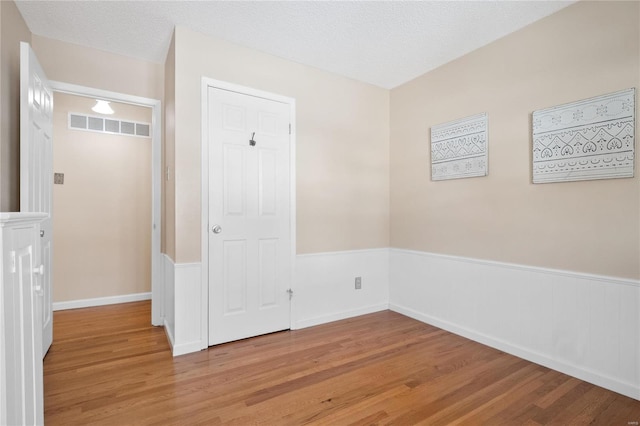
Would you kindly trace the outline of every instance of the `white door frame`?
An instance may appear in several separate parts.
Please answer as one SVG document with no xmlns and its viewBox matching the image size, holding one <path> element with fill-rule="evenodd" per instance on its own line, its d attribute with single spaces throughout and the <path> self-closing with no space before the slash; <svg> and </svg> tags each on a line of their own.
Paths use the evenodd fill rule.
<svg viewBox="0 0 640 426">
<path fill-rule="evenodd" d="M 164 284 L 162 268 L 161 241 L 161 205 L 162 159 L 162 118 L 161 101 L 154 99 L 125 94 L 55 81 L 50 81 L 53 91 L 87 97 L 104 99 L 110 101 L 137 105 L 151 108 L 152 112 L 152 151 L 151 155 L 152 187 L 151 272 L 152 307 L 151 324 L 158 326 L 163 325 L 164 317 Z"/>
<path fill-rule="evenodd" d="M 208 344 L 209 280 L 209 227 L 208 218 L 209 196 L 209 160 L 208 137 L 209 132 L 208 113 L 208 91 L 210 87 L 262 98 L 288 104 L 290 109 L 291 130 L 290 136 L 290 215 L 291 265 L 290 269 L 291 277 L 291 288 L 294 292 L 294 296 L 291 300 L 290 326 L 292 330 L 296 324 L 295 291 L 296 226 L 296 115 L 296 99 L 272 93 L 205 77 L 202 77 L 201 94 L 202 131 L 201 136 L 201 260 L 201 313 L 201 341 Z"/>
</svg>

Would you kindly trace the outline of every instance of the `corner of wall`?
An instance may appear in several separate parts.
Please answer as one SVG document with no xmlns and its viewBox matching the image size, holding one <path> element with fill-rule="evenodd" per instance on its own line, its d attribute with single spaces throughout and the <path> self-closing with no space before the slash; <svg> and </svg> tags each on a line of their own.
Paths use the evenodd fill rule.
<svg viewBox="0 0 640 426">
<path fill-rule="evenodd" d="M 173 355 L 176 356 L 197 351 L 208 348 L 207 334 L 203 327 L 203 319 L 208 318 L 208 312 L 202 311 L 207 304 L 202 303 L 201 263 L 174 264 L 174 281 L 173 302 L 174 312 Z"/>
<path fill-rule="evenodd" d="M 163 161 L 163 236 L 162 241 L 163 251 L 167 255 L 176 262 L 175 230 L 175 177 L 176 173 L 175 166 L 175 130 L 176 126 L 175 113 L 175 70 L 176 60 L 175 41 L 176 35 L 174 30 L 164 66 L 164 123 L 165 127 L 163 145 L 164 150 Z"/>
</svg>

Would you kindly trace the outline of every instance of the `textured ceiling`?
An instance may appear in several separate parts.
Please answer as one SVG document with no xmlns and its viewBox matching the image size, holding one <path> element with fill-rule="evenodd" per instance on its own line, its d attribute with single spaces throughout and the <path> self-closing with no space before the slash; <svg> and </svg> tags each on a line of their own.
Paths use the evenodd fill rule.
<svg viewBox="0 0 640 426">
<path fill-rule="evenodd" d="M 264 52 L 385 88 L 393 88 L 439 66 L 548 15 L 572 3 L 568 1 L 284 1 L 20 1 L 16 3 L 32 33 L 59 40 L 160 63 L 164 61 L 174 26 L 179 25 Z"/>
</svg>

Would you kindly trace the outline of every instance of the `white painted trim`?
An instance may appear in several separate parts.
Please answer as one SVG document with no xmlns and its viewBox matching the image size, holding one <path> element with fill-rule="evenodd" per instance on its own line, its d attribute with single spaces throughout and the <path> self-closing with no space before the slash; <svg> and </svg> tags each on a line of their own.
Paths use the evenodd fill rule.
<svg viewBox="0 0 640 426">
<path fill-rule="evenodd" d="M 295 105 L 295 99 L 282 95 L 232 83 L 211 78 L 206 77 L 202 77 L 202 82 L 205 95 L 207 87 L 211 87 L 234 92 L 262 98 L 291 105 L 291 104 Z M 292 135 L 293 133 L 294 123 L 292 123 Z"/>
<path fill-rule="evenodd" d="M 209 132 L 208 121 L 208 88 L 211 87 L 235 92 L 288 104 L 290 109 L 291 130 L 290 139 L 290 179 L 291 185 L 290 204 L 291 208 L 290 215 L 291 261 L 290 281 L 291 287 L 295 294 L 296 228 L 296 114 L 296 102 L 293 98 L 206 77 L 202 77 L 201 90 L 201 204 L 201 271 L 202 287 L 201 294 L 202 312 L 208 313 L 208 286 L 209 282 L 208 263 L 209 256 L 208 239 L 209 231 L 208 216 L 209 194 L 209 167 L 208 136 Z M 201 329 L 204 334 L 201 339 L 208 342 L 208 315 L 203 315 Z M 291 302 L 290 327 L 295 323 L 295 295 Z"/>
<path fill-rule="evenodd" d="M 207 311 L 201 311 L 202 304 L 199 299 L 201 292 L 202 275 L 200 263 L 182 263 L 178 264 L 174 264 L 174 309 L 173 313 L 174 327 L 172 331 L 174 339 L 173 354 L 175 356 L 208 348 L 208 340 L 203 340 L 202 318 L 208 318 Z"/>
<path fill-rule="evenodd" d="M 600 275 L 571 271 L 525 265 L 472 258 L 411 250 L 394 248 L 391 248 L 391 253 L 407 254 L 415 256 L 437 258 L 453 261 L 505 268 L 529 272 L 533 272 L 593 281 L 599 281 L 621 285 L 640 287 L 640 280 L 629 279 L 625 278 Z"/>
<path fill-rule="evenodd" d="M 172 355 L 174 350 L 175 344 L 175 340 L 170 326 L 165 318 L 163 323 L 163 327 L 168 340 L 168 342 L 171 348 L 172 353 Z"/>
<path fill-rule="evenodd" d="M 180 263 L 173 263 L 173 260 L 172 262 L 174 266 L 174 269 L 178 270 L 179 269 L 198 268 L 202 267 L 200 262 Z"/>
<path fill-rule="evenodd" d="M 125 103 L 148 107 L 152 107 L 160 104 L 159 100 L 111 91 L 95 88 L 73 84 L 51 80 L 52 89 L 57 92 L 75 95 L 80 95 L 102 99 L 116 102 Z"/>
<path fill-rule="evenodd" d="M 174 357 L 191 353 L 197 352 L 203 350 L 201 346 L 201 341 L 196 341 L 198 342 L 193 342 L 189 343 L 173 345 L 172 348 L 172 354 Z"/>
<path fill-rule="evenodd" d="M 201 339 L 205 340 L 208 345 L 209 309 L 208 311 L 209 303 L 209 240 L 208 210 L 209 198 L 209 157 L 208 136 L 209 132 L 208 117 L 208 89 L 210 85 L 208 80 L 203 76 L 201 84 L 201 301 L 201 312 L 208 313 L 201 318 L 201 328 L 202 332 Z"/>
<path fill-rule="evenodd" d="M 296 255 L 299 258 L 305 258 L 331 256 L 355 255 L 359 254 L 374 253 L 388 253 L 390 248 L 373 248 L 371 249 L 363 249 L 347 250 L 327 252 L 304 253 Z"/>
<path fill-rule="evenodd" d="M 8 225 L 25 224 L 29 225 L 36 221 L 40 222 L 48 217 L 48 213 L 26 212 L 0 212 L 0 228 Z"/>
<path fill-rule="evenodd" d="M 144 293 L 140 293 L 124 295 L 103 297 L 59 302 L 53 302 L 53 308 L 54 311 L 92 307 L 101 306 L 147 300 L 151 300 L 152 296 L 151 292 Z"/>
<path fill-rule="evenodd" d="M 351 310 L 335 313 L 298 321 L 292 329 L 300 329 L 336 321 L 381 311 L 389 309 L 389 303 L 381 303 L 383 304 L 372 305 Z"/>
<path fill-rule="evenodd" d="M 162 267 L 163 273 L 163 323 L 168 340 L 172 350 L 175 343 L 175 265 L 172 259 L 168 255 L 164 254 L 162 256 L 163 263 Z"/>
<path fill-rule="evenodd" d="M 292 329 L 297 320 L 297 302 L 295 297 L 296 285 L 296 276 L 295 272 L 296 268 L 297 250 L 297 202 L 296 157 L 296 136 L 297 132 L 296 119 L 296 100 L 293 98 L 284 98 L 290 106 L 290 150 L 289 154 L 290 172 L 290 258 L 290 287 L 294 295 L 290 301 L 290 327 Z"/>
<path fill-rule="evenodd" d="M 544 354 L 511 343 L 501 339 L 497 339 L 485 334 L 434 317 L 400 305 L 390 303 L 389 309 L 393 311 L 480 343 L 563 373 L 614 391 L 635 399 L 639 399 L 640 391 L 632 384 L 623 382 L 594 371 L 582 368 L 551 358 Z"/>
<path fill-rule="evenodd" d="M 142 97 L 72 84 L 55 81 L 50 81 L 53 91 L 57 92 L 103 99 L 116 102 L 125 103 L 152 108 L 152 135 L 151 139 L 152 147 L 151 159 L 152 179 L 152 209 L 151 216 L 152 222 L 151 237 L 151 267 L 152 311 L 151 324 L 160 325 L 164 324 L 163 279 L 163 273 L 161 247 L 161 219 L 162 147 L 162 106 L 160 100 Z"/>
</svg>

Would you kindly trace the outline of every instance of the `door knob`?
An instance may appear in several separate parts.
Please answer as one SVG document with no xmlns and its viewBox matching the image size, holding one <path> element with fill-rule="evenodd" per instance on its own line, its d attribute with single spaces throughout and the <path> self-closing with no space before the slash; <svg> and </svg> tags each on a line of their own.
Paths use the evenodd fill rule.
<svg viewBox="0 0 640 426">
<path fill-rule="evenodd" d="M 45 233 L 44 229 L 43 231 L 42 229 L 40 232 L 40 237 L 44 237 Z"/>
<path fill-rule="evenodd" d="M 38 267 L 33 268 L 33 273 L 35 274 L 44 275 L 44 265 L 42 264 Z"/>
<path fill-rule="evenodd" d="M 218 234 L 222 232 L 222 229 L 220 225 L 214 225 L 212 228 L 213 233 Z"/>
</svg>

